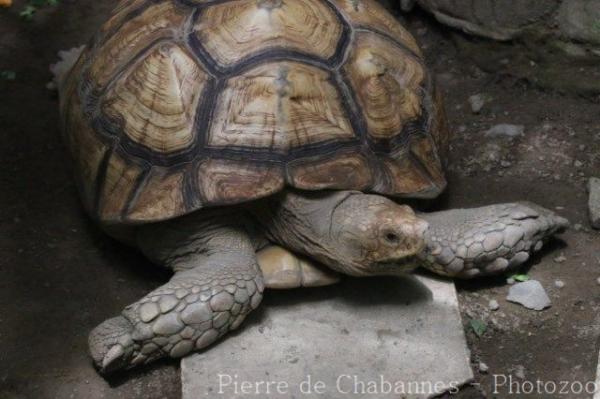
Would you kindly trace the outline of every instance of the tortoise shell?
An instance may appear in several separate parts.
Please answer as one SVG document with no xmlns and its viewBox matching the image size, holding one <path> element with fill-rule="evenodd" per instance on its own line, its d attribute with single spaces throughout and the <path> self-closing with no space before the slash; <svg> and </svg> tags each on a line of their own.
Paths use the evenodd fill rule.
<svg viewBox="0 0 600 399">
<path fill-rule="evenodd" d="M 351 189 L 397 197 L 429 198 L 437 196 L 446 186 L 443 170 L 448 134 L 442 105 L 414 38 L 376 0 L 127 0 L 122 1 L 88 46 L 68 76 L 61 105 L 65 139 L 73 160 L 85 209 L 102 223 L 141 223 L 170 219 L 204 207 L 240 203 L 271 195 L 289 186 L 304 190 Z"/>
</svg>

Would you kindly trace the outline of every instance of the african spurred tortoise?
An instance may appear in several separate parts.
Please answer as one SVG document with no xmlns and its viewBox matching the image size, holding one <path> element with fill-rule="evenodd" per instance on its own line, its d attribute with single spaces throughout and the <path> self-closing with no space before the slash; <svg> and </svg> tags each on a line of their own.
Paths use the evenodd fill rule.
<svg viewBox="0 0 600 399">
<path fill-rule="evenodd" d="M 475 209 L 418 214 L 402 202 L 408 199 L 436 198 L 447 186 L 444 174 L 449 135 L 441 99 L 414 38 L 375 0 L 123 0 L 60 83 L 61 110 L 64 134 L 85 209 L 109 234 L 140 249 L 151 261 L 175 271 L 170 281 L 93 329 L 89 340 L 91 355 L 102 373 L 143 364 L 165 356 L 177 358 L 207 347 L 229 331 L 238 328 L 248 313 L 260 304 L 264 287 L 279 288 L 325 285 L 337 281 L 337 273 L 355 276 L 398 275 L 421 265 L 440 274 L 465 278 L 500 273 L 524 263 L 545 239 L 566 226 L 567 221 L 533 204 L 504 204 Z M 257 253 L 267 242 L 279 246 Z"/>
</svg>

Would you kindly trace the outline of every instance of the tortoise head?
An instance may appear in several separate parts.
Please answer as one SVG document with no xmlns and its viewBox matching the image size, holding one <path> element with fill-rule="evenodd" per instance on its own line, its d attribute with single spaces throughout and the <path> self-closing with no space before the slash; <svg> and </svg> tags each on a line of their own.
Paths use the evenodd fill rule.
<svg viewBox="0 0 600 399">
<path fill-rule="evenodd" d="M 336 263 L 332 267 L 344 273 L 358 276 L 379 275 L 393 275 L 402 274 L 412 270 L 417 266 L 417 256 L 425 247 L 424 234 L 428 227 L 427 222 L 419 218 L 410 207 L 398 204 L 382 196 L 357 193 L 347 197 L 335 207 L 332 213 L 330 235 L 330 245 L 335 246 L 335 253 Z"/>
</svg>

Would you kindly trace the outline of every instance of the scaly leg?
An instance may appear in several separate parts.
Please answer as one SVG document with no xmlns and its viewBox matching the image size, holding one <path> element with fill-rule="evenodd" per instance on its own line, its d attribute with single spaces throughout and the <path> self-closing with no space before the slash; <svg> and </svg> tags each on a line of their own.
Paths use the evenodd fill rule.
<svg viewBox="0 0 600 399">
<path fill-rule="evenodd" d="M 459 209 L 419 215 L 429 223 L 429 228 L 425 234 L 426 248 L 420 257 L 423 262 L 423 266 L 439 274 L 463 278 L 469 278 L 477 276 L 498 274 L 514 268 L 528 260 L 531 253 L 541 249 L 544 241 L 554 234 L 563 230 L 568 226 L 568 221 L 552 212 L 534 204 L 528 203 L 497 204 L 495 205 L 473 209 Z"/>
<path fill-rule="evenodd" d="M 89 341 L 91 355 L 100 371 L 105 373 L 150 362 L 161 357 L 179 358 L 209 345 L 228 332 L 238 327 L 250 311 L 256 308 L 261 301 L 264 287 L 261 273 L 257 265 L 254 247 L 244 228 L 235 222 L 236 217 L 209 212 L 196 214 L 170 222 L 142 227 L 138 234 L 138 243 L 143 252 L 151 259 L 173 269 L 176 273 L 168 283 L 150 293 L 137 302 L 127 306 L 120 316 L 107 320 L 92 331 Z"/>
</svg>

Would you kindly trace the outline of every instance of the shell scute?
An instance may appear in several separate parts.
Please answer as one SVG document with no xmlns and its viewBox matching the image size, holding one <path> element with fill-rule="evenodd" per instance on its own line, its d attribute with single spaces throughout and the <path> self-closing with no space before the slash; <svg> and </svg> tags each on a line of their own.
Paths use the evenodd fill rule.
<svg viewBox="0 0 600 399">
<path fill-rule="evenodd" d="M 301 159 L 290 163 L 287 168 L 288 180 L 292 186 L 301 189 L 313 190 L 318 189 L 344 189 L 348 187 L 352 187 L 357 190 L 366 190 L 372 186 L 375 180 L 368 158 L 368 157 L 358 152 L 353 151 L 349 153 L 339 153 L 331 157 L 316 157 L 316 159 L 309 160 Z"/>
<path fill-rule="evenodd" d="M 130 14 L 131 13 L 137 10 L 139 10 L 143 7 L 148 4 L 148 0 L 121 0 L 117 5 L 112 11 L 107 21 L 104 23 L 99 32 L 102 37 L 104 37 L 120 27 L 127 19 Z"/>
<path fill-rule="evenodd" d="M 376 0 L 332 0 L 338 6 L 346 17 L 356 29 L 367 29 L 380 32 L 394 39 L 398 43 L 405 46 L 417 55 L 421 56 L 421 51 L 413 36 Z"/>
<path fill-rule="evenodd" d="M 98 88 L 105 88 L 110 80 L 146 48 L 151 44 L 160 40 L 166 40 L 179 36 L 180 28 L 188 13 L 169 1 L 164 1 L 146 8 L 142 12 L 131 19 L 126 20 L 118 30 L 100 45 L 94 56 L 89 70 L 90 78 Z"/>
<path fill-rule="evenodd" d="M 158 46 L 119 79 L 106 94 L 103 110 L 110 118 L 122 121 L 122 131 L 131 141 L 160 153 L 168 153 L 188 148 L 195 140 L 194 119 L 198 105 L 209 77 L 185 50 L 176 45 L 169 43 Z"/>
<path fill-rule="evenodd" d="M 274 49 L 281 49 L 297 51 L 326 59 L 334 55 L 341 38 L 343 27 L 333 11 L 322 0 L 238 0 L 208 7 L 202 13 L 194 28 L 198 40 L 215 61 L 223 67 L 231 66 L 252 55 Z"/>
<path fill-rule="evenodd" d="M 420 61 L 410 56 L 400 48 L 384 38 L 374 33 L 368 32 L 359 32 L 356 36 L 355 43 L 344 69 L 365 118 L 370 136 L 375 140 L 390 139 L 401 133 L 404 126 L 408 121 L 418 119 L 422 112 L 422 95 L 425 78 L 425 71 Z"/>
<path fill-rule="evenodd" d="M 355 139 L 355 134 L 341 104 L 340 95 L 329 80 L 329 73 L 315 67 L 295 62 L 279 62 L 264 64 L 231 79 L 222 92 L 215 112 L 207 141 L 208 147 L 225 148 L 240 147 L 248 149 L 263 150 L 267 149 L 273 153 L 286 154 L 299 147 L 331 141 L 343 142 Z"/>
<path fill-rule="evenodd" d="M 65 140 L 76 170 L 78 187 L 82 201 L 86 210 L 91 213 L 95 211 L 94 207 L 97 190 L 99 173 L 104 158 L 111 146 L 95 133 L 85 116 L 79 100 L 76 96 L 71 96 L 69 102 L 65 106 L 67 110 L 64 116 L 64 124 Z"/>
<path fill-rule="evenodd" d="M 200 164 L 197 171 L 197 176 L 199 188 L 202 198 L 202 202 L 211 205 L 234 204 L 264 197 L 282 190 L 285 183 L 281 167 L 277 165 L 268 165 L 254 164 L 250 162 L 221 159 L 208 159 Z"/>
<path fill-rule="evenodd" d="M 445 184 L 445 178 L 443 172 L 443 166 L 437 152 L 436 146 L 432 137 L 428 135 L 419 135 L 419 136 L 412 138 L 410 148 L 412 155 L 416 157 L 424 169 L 425 169 L 430 180 L 434 185 L 443 187 Z"/>
<path fill-rule="evenodd" d="M 135 199 L 129 213 L 128 218 L 135 221 L 140 222 L 172 218 L 181 215 L 186 212 L 186 207 L 183 190 L 185 175 L 185 169 L 172 171 L 167 168 L 154 167 L 147 178 L 145 183 Z"/>
<path fill-rule="evenodd" d="M 387 173 L 389 183 L 382 187 L 381 193 L 402 197 L 433 198 L 440 192 L 432 189 L 431 179 L 408 157 L 394 158 L 387 156 L 382 159 L 386 175 Z"/>
<path fill-rule="evenodd" d="M 130 198 L 135 190 L 139 185 L 137 181 L 140 176 L 143 172 L 142 168 L 121 155 L 118 151 L 113 151 L 107 161 L 106 167 L 101 185 L 101 189 L 98 207 L 98 214 L 101 220 L 109 223 L 120 221 L 129 203 Z"/>
</svg>

